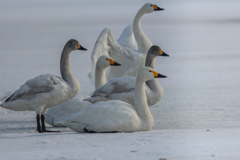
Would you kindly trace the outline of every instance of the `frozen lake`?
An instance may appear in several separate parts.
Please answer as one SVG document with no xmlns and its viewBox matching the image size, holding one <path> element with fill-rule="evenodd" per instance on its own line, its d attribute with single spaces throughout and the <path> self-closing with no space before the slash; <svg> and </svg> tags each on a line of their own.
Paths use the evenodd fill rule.
<svg viewBox="0 0 240 160">
<path fill-rule="evenodd" d="M 238 150 L 240 137 L 240 97 L 240 13 L 239 8 L 240 2 L 232 0 L 210 1 L 195 1 L 185 0 L 180 2 L 176 0 L 168 2 L 167 0 L 159 1 L 151 1 L 166 10 L 146 15 L 142 18 L 142 29 L 152 43 L 160 46 L 171 57 L 167 58 L 158 57 L 156 61 L 155 70 L 169 78 L 159 80 L 164 90 L 164 95 L 161 101 L 151 108 L 154 119 L 154 125 L 152 131 L 147 132 L 107 134 L 78 134 L 67 128 L 59 128 L 63 133 L 55 134 L 40 134 L 36 133 L 35 113 L 27 111 L 21 112 L 16 112 L 1 108 L 0 113 L 0 159 L 50 159 L 127 159 L 157 159 L 161 158 L 174 159 L 239 159 L 240 155 Z M 0 98 L 7 92 L 17 89 L 27 80 L 42 74 L 48 73 L 60 76 L 59 64 L 60 56 L 64 44 L 71 38 L 77 39 L 89 51 L 80 53 L 76 52 L 71 54 L 71 67 L 74 74 L 82 85 L 78 97 L 85 97 L 92 92 L 94 88 L 87 76 L 90 70 L 91 61 L 90 57 L 95 41 L 102 30 L 106 27 L 110 28 L 115 38 L 119 37 L 125 27 L 131 24 L 134 17 L 139 8 L 146 2 L 141 0 L 137 2 L 131 1 L 78 1 L 74 0 L 68 1 L 37 1 L 23 0 L 18 2 L 4 0 L 0 7 Z"/>
</svg>

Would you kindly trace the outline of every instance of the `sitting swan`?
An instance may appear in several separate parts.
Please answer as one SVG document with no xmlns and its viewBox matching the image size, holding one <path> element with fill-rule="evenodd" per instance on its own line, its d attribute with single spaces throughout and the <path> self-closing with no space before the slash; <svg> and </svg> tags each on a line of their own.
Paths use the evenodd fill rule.
<svg viewBox="0 0 240 160">
<path fill-rule="evenodd" d="M 38 133 L 47 132 L 52 132 L 46 129 L 44 121 L 45 119 L 44 115 L 46 114 L 48 108 L 57 105 L 66 101 L 74 97 L 78 93 L 80 89 L 80 85 L 78 81 L 74 76 L 71 71 L 69 61 L 70 53 L 75 50 L 87 50 L 81 46 L 77 40 L 71 39 L 66 44 L 63 49 L 60 62 L 60 66 L 62 78 L 49 74 L 41 75 L 29 80 L 16 91 L 12 94 L 8 96 L 0 106 L 12 110 L 17 111 L 21 111 L 28 110 L 36 112 L 37 128 Z M 39 123 L 41 118 L 41 124 Z"/>
<path fill-rule="evenodd" d="M 88 107 L 82 111 L 74 114 L 68 118 L 62 121 L 56 123 L 64 125 L 77 132 L 86 132 L 90 133 L 99 132 L 126 132 L 143 131 L 147 131 L 152 129 L 153 123 L 153 118 L 151 113 L 148 107 L 147 102 L 145 90 L 145 82 L 154 78 L 165 78 L 166 76 L 161 75 L 149 67 L 143 67 L 137 75 L 137 79 L 134 100 L 134 107 L 125 102 L 117 100 L 108 101 L 104 102 L 99 102 L 92 105 Z"/>
<path fill-rule="evenodd" d="M 104 85 L 98 89 L 94 91 L 93 95 L 89 98 L 84 99 L 84 101 L 89 101 L 87 102 L 95 103 L 100 101 L 115 100 L 120 100 L 128 103 L 132 105 L 134 105 L 134 95 L 135 89 L 136 77 L 128 76 L 126 77 L 122 77 L 113 79 L 109 81 Z M 147 101 L 149 106 L 155 105 L 156 103 L 160 101 L 163 95 L 163 91 L 162 87 L 156 79 L 153 79 L 146 82 L 146 88 Z M 150 67 L 154 69 L 155 61 L 155 57 L 160 56 L 168 56 L 167 54 L 163 52 L 159 46 L 152 46 L 149 50 L 147 54 L 145 65 L 146 67 Z"/>
<path fill-rule="evenodd" d="M 60 121 L 75 113 L 79 112 L 84 109 L 93 104 L 82 100 L 81 98 L 75 97 L 65 102 L 55 106 L 49 109 L 48 110 L 45 117 L 46 119 L 46 123 L 47 123 L 56 127 L 62 127 L 58 125 L 55 125 L 55 122 Z M 103 55 L 98 59 L 96 67 L 96 73 L 95 79 L 96 83 L 95 84 L 95 89 L 97 89 L 106 83 L 105 80 L 105 69 L 109 66 L 120 66 L 120 65 L 108 56 L 104 55 Z"/>
<path fill-rule="evenodd" d="M 95 68 L 96 62 L 98 58 L 103 54 L 108 55 L 121 64 L 123 66 L 116 68 L 110 68 L 106 75 L 107 75 L 107 80 L 112 80 L 110 79 L 126 76 L 136 76 L 140 69 L 144 67 L 145 57 L 147 52 L 152 45 L 149 39 L 146 37 L 141 28 L 140 22 L 143 15 L 149 13 L 156 11 L 165 10 L 155 5 L 150 3 L 145 3 L 147 4 L 143 5 L 136 15 L 133 22 L 133 27 L 130 26 L 124 29 L 124 30 L 117 42 L 108 28 L 104 29 L 99 36 L 96 42 L 91 56 L 92 62 L 92 67 L 89 76 L 92 80 L 92 84 L 94 84 Z"/>
</svg>

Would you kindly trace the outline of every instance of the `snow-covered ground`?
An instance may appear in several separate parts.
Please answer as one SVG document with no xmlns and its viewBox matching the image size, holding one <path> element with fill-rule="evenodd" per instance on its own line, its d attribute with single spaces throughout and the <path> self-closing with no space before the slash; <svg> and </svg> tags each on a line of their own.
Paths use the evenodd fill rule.
<svg viewBox="0 0 240 160">
<path fill-rule="evenodd" d="M 168 78 L 159 80 L 164 89 L 164 98 L 151 109 L 154 119 L 154 128 L 148 132 L 105 134 L 79 134 L 67 128 L 54 128 L 47 126 L 52 130 L 62 130 L 61 134 L 49 133 L 40 134 L 36 132 L 35 113 L 30 111 L 16 112 L 2 108 L 0 112 L 0 160 L 13 159 L 47 159 L 51 160 L 62 159 L 93 159 L 97 160 L 116 159 L 162 159 L 173 160 L 199 159 L 203 160 L 210 159 L 240 159 L 240 153 L 240 99 L 240 44 L 240 2 L 236 0 L 214 0 L 210 1 L 174 0 L 152 0 L 160 7 L 165 8 L 165 11 L 145 15 L 142 20 L 142 28 L 153 44 L 159 45 L 171 57 L 167 58 L 161 57 L 157 58 L 155 69 L 160 73 L 168 76 Z M 11 0 L 2 0 L 0 7 L 0 98 L 7 92 L 15 90 L 27 80 L 45 73 L 60 75 L 59 65 L 60 55 L 64 44 L 71 38 L 77 39 L 89 51 L 85 52 L 74 51 L 71 55 L 71 69 L 82 85 L 78 97 L 85 97 L 94 90 L 87 76 L 91 63 L 90 57 L 93 46 L 100 32 L 106 27 L 110 28 L 117 39 L 125 27 L 131 23 L 137 11 L 146 1 L 141 0 L 135 1 L 123 0 L 119 1 L 101 0 L 80 1 L 74 0 L 65 1 L 53 0 L 32 1 L 28 0 L 15 1 Z"/>
</svg>

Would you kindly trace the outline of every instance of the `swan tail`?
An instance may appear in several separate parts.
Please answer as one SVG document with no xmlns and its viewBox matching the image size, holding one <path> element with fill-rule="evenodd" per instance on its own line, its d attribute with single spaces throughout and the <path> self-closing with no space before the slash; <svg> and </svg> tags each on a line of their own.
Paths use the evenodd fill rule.
<svg viewBox="0 0 240 160">
<path fill-rule="evenodd" d="M 68 127 L 68 123 L 64 121 L 60 121 L 56 122 L 53 122 L 53 125 L 56 126 L 63 126 Z"/>
<path fill-rule="evenodd" d="M 87 101 L 91 103 L 95 103 L 92 101 L 92 97 L 87 98 L 83 99 L 83 101 Z"/>
</svg>

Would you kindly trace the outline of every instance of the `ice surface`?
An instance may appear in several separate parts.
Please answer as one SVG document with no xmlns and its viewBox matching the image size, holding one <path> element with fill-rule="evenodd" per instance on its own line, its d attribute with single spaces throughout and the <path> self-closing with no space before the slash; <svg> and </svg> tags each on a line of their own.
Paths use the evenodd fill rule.
<svg viewBox="0 0 240 160">
<path fill-rule="evenodd" d="M 177 160 L 182 159 L 239 159 L 240 138 L 240 102 L 239 98 L 240 92 L 240 44 L 240 18 L 239 1 L 231 0 L 193 1 L 187 0 L 179 1 L 175 0 L 169 1 L 165 0 L 159 1 L 151 1 L 166 10 L 146 15 L 142 18 L 142 28 L 152 43 L 160 46 L 170 57 L 157 57 L 155 68 L 159 73 L 169 76 L 167 79 L 158 79 L 164 90 L 164 95 L 161 101 L 151 108 L 154 119 L 154 125 L 153 130 L 148 132 L 105 134 L 78 134 L 67 128 L 52 128 L 48 126 L 51 130 L 62 130 L 60 134 L 40 134 L 36 133 L 35 113 L 27 111 L 21 112 L 10 111 L 3 108 L 0 112 L 0 159 L 74 159 L 157 159 L 164 158 Z M 90 56 L 94 43 L 104 27 L 109 27 L 117 40 L 123 29 L 131 23 L 137 11 L 147 1 L 108 1 L 84 0 L 80 1 L 74 0 L 67 1 L 51 0 L 34 1 L 26 0 L 19 1 L 3 0 L 0 7 L 0 98 L 7 92 L 15 90 L 27 80 L 41 74 L 49 73 L 60 76 L 59 62 L 62 49 L 65 43 L 72 38 L 77 39 L 88 51 L 83 53 L 78 51 L 71 53 L 71 67 L 74 74 L 80 82 L 81 88 L 78 97 L 85 97 L 92 92 L 94 88 L 87 76 L 90 70 L 91 62 Z"/>
</svg>

